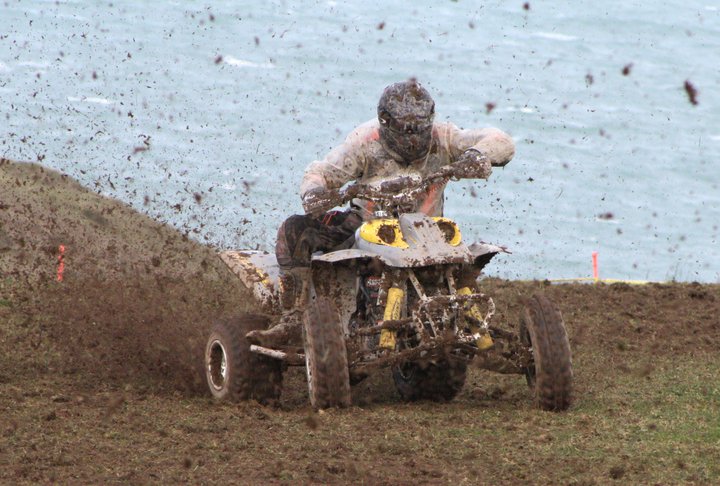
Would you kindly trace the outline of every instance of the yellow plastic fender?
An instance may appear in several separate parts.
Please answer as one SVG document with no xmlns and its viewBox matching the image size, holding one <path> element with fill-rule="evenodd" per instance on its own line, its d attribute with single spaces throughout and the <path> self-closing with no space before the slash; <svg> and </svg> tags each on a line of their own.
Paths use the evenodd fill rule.
<svg viewBox="0 0 720 486">
<path fill-rule="evenodd" d="M 364 240 L 374 244 L 384 245 L 404 249 L 410 247 L 403 238 L 398 219 L 377 219 L 363 223 L 360 229 L 359 236 Z"/>
</svg>

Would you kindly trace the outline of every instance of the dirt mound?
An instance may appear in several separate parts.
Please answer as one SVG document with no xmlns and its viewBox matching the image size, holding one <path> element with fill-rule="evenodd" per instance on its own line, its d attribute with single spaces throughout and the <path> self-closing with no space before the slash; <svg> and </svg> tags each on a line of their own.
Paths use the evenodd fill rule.
<svg viewBox="0 0 720 486">
<path fill-rule="evenodd" d="M 35 164 L 16 163 L 4 160 L 0 164 L 0 334 L 3 350 L 0 360 L 0 376 L 39 372 L 85 374 L 95 383 L 101 380 L 142 384 L 194 391 L 204 390 L 201 373 L 201 353 L 208 327 L 219 316 L 243 311 L 242 305 L 249 300 L 246 291 L 208 247 L 189 240 L 176 230 L 156 222 L 121 203 L 95 194 L 68 177 Z M 57 281 L 61 244 L 64 248 L 62 282 Z"/>
</svg>

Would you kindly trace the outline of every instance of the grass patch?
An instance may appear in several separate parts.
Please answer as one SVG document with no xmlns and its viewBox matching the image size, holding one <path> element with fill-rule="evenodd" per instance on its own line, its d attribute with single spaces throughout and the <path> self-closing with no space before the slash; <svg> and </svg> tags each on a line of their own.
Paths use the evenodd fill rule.
<svg viewBox="0 0 720 486">
<path fill-rule="evenodd" d="M 720 366 L 710 354 L 679 363 L 667 358 L 656 361 L 655 371 L 640 378 L 631 372 L 611 376 L 579 373 L 576 405 L 565 413 L 542 412 L 534 408 L 520 377 L 495 377 L 495 386 L 505 387 L 505 394 L 498 399 L 476 400 L 470 388 L 457 400 L 447 404 L 426 403 L 404 404 L 388 399 L 358 408 L 312 413 L 306 408 L 269 409 L 253 403 L 217 404 L 208 399 L 149 394 L 131 387 L 101 387 L 95 394 L 78 396 L 58 390 L 74 390 L 76 385 L 48 380 L 23 389 L 6 383 L 0 405 L 11 412 L 7 423 L 20 425 L 5 429 L 10 462 L 21 461 L 33 445 L 40 452 L 62 442 L 65 452 L 94 453 L 93 465 L 75 460 L 72 477 L 103 479 L 144 471 L 137 481 L 157 479 L 174 482 L 217 481 L 241 467 L 246 481 L 344 482 L 373 484 L 399 479 L 433 483 L 489 484 L 526 482 L 540 484 L 642 484 L 716 483 L 720 478 L 718 386 L 711 380 L 720 373 Z M 42 471 L 63 475 L 54 456 L 35 452 L 36 479 L 50 478 Z M 487 382 L 488 376 L 474 370 L 471 382 Z M 149 468 L 148 457 L 162 469 Z"/>
</svg>

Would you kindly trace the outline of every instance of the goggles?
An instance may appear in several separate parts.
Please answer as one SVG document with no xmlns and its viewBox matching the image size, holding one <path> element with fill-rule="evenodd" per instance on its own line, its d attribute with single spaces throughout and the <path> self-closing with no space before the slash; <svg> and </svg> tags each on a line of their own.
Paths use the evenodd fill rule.
<svg viewBox="0 0 720 486">
<path fill-rule="evenodd" d="M 424 135 L 432 130 L 433 122 L 432 117 L 419 120 L 415 119 L 404 121 L 387 116 L 380 119 L 381 124 L 386 127 L 391 132 L 396 135 Z"/>
</svg>

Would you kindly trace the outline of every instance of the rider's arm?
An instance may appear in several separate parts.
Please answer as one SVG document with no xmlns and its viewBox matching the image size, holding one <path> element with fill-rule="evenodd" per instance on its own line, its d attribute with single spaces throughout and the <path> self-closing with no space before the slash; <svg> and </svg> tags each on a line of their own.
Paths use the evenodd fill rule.
<svg viewBox="0 0 720 486">
<path fill-rule="evenodd" d="M 515 150 L 512 138 L 501 130 L 494 128 L 472 129 L 460 129 L 452 123 L 441 124 L 439 132 L 442 143 L 446 144 L 452 162 L 458 161 L 468 149 L 474 149 L 489 160 L 491 165 L 501 167 L 507 164 L 513 157 Z"/>
<path fill-rule="evenodd" d="M 340 188 L 347 183 L 356 179 L 362 175 L 364 168 L 365 155 L 367 144 L 377 139 L 377 122 L 371 121 L 359 126 L 347 137 L 343 143 L 330 151 L 322 160 L 314 161 L 306 168 L 300 188 L 300 193 L 306 212 L 316 212 L 312 200 L 321 197 L 329 198 L 333 197 L 332 191 Z"/>
</svg>

